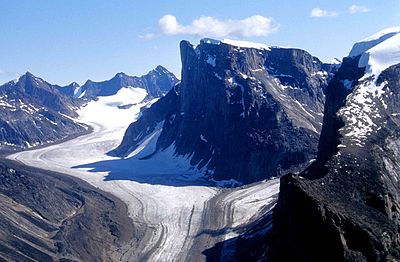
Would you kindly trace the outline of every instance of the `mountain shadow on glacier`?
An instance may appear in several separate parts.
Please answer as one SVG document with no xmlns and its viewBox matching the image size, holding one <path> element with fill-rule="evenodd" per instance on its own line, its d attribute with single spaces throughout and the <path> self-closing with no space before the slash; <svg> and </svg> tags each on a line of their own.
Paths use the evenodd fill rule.
<svg viewBox="0 0 400 262">
<path fill-rule="evenodd" d="M 126 180 L 155 185 L 173 186 L 177 187 L 190 186 L 215 186 L 216 184 L 197 172 L 194 175 L 194 168 L 192 173 L 182 171 L 179 170 L 175 172 L 170 171 L 164 173 L 159 170 L 155 171 L 150 165 L 155 165 L 144 160 L 142 160 L 127 158 L 105 160 L 72 167 L 75 168 L 79 168 L 90 169 L 89 172 L 97 173 L 98 172 L 109 172 L 104 178 L 105 181 L 120 180 Z M 144 167 L 138 171 L 138 168 L 133 168 L 132 161 L 136 162 L 140 165 L 148 165 L 147 169 Z"/>
</svg>

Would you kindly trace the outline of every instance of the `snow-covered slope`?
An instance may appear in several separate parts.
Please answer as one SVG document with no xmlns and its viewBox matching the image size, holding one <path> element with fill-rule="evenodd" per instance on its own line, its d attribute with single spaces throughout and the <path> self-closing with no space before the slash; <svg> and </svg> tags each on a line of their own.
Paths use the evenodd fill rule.
<svg viewBox="0 0 400 262">
<path fill-rule="evenodd" d="M 350 57 L 361 55 L 359 62 L 359 67 L 366 67 L 366 77 L 373 75 L 376 77 L 385 69 L 393 65 L 400 63 L 400 27 L 393 27 L 381 31 L 355 44 L 349 54 L 349 58 Z"/>
<path fill-rule="evenodd" d="M 377 80 L 382 71 L 392 66 L 400 63 L 400 27 L 384 30 L 360 42 L 355 44 L 349 56 L 352 57 L 361 55 L 358 64 L 358 68 L 366 68 L 362 77 L 358 79 L 345 79 L 343 82 L 349 90 L 355 89 L 346 99 L 346 106 L 341 109 L 339 113 L 345 120 L 348 124 L 341 130 L 345 137 L 352 139 L 355 145 L 363 146 L 366 139 L 374 130 L 379 128 L 382 120 L 385 116 L 381 109 L 387 107 L 384 97 L 390 95 L 385 83 L 377 84 Z"/>
<path fill-rule="evenodd" d="M 350 57 L 352 57 L 360 55 L 375 46 L 378 45 L 386 40 L 399 33 L 400 33 L 400 27 L 395 27 L 391 28 L 388 28 L 381 31 L 358 42 L 354 44 L 354 45 L 349 54 Z"/>
<path fill-rule="evenodd" d="M 146 96 L 147 94 L 146 90 L 142 88 L 124 87 L 119 90 L 115 95 L 99 97 L 97 101 L 91 101 L 77 112 L 80 114 L 79 121 L 90 123 L 94 122 L 106 126 L 109 128 L 113 127 L 115 129 L 125 126 L 135 119 L 135 115 L 137 115 L 139 109 L 138 106 Z M 145 104 L 141 104 L 142 107 Z"/>
<path fill-rule="evenodd" d="M 384 36 L 391 35 L 385 39 L 385 40 L 374 46 L 369 49 L 362 54 L 359 63 L 359 67 L 366 67 L 366 76 L 375 75 L 377 78 L 383 70 L 393 65 L 400 63 L 400 27 L 398 32 L 395 34 L 391 33 Z"/>
</svg>

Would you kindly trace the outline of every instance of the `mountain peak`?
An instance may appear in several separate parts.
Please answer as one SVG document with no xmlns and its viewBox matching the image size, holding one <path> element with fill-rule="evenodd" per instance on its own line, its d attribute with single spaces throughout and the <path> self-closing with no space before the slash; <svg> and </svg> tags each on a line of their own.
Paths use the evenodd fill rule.
<svg viewBox="0 0 400 262">
<path fill-rule="evenodd" d="M 129 76 L 123 72 L 120 72 L 116 74 L 115 77 L 116 78 L 121 78 Z"/>
<path fill-rule="evenodd" d="M 30 72 L 28 71 L 26 72 L 24 73 L 26 74 L 21 75 L 19 78 L 19 79 L 24 78 L 35 78 L 37 77 Z"/>
<path fill-rule="evenodd" d="M 166 73 L 170 72 L 164 67 L 160 65 L 158 65 L 155 69 L 155 71 Z"/>
<path fill-rule="evenodd" d="M 360 55 L 366 52 L 370 49 L 382 43 L 388 39 L 400 33 L 400 27 L 395 27 L 391 28 L 388 28 L 381 31 L 358 42 L 354 44 L 354 45 L 349 54 L 349 57 L 352 57 Z"/>
<path fill-rule="evenodd" d="M 75 82 L 73 82 L 72 81 L 71 86 L 75 87 L 79 87 L 79 84 Z"/>
<path fill-rule="evenodd" d="M 26 76 L 35 77 L 37 78 L 34 74 L 29 71 L 26 71 L 24 75 Z"/>
<path fill-rule="evenodd" d="M 400 47 L 398 44 L 400 41 L 400 27 L 393 27 L 381 31 L 355 44 L 349 54 L 349 57 L 353 57 L 361 55 L 359 62 L 359 67 L 361 68 L 365 67 L 366 77 L 373 75 L 378 76 L 382 71 L 391 66 L 400 63 Z"/>
<path fill-rule="evenodd" d="M 18 82 L 22 81 L 26 81 L 34 83 L 38 85 L 41 84 L 45 83 L 45 81 L 41 78 L 37 77 L 30 72 L 28 71 L 18 79 Z"/>
</svg>

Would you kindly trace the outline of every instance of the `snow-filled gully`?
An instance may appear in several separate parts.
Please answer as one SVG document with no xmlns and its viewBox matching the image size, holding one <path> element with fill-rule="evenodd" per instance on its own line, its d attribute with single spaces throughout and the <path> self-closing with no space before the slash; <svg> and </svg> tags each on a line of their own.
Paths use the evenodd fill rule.
<svg viewBox="0 0 400 262">
<path fill-rule="evenodd" d="M 108 156 L 105 154 L 119 144 L 128 125 L 138 118 L 146 93 L 143 89 L 129 87 L 121 89 L 115 96 L 100 97 L 98 101 L 92 101 L 80 109 L 78 121 L 93 127 L 93 132 L 62 143 L 39 149 L 20 152 L 7 157 L 27 165 L 55 171 L 77 177 L 104 191 L 112 193 L 126 203 L 137 232 L 136 238 L 113 253 L 116 261 L 205 261 L 206 257 L 201 253 L 206 249 L 223 240 L 237 236 L 234 229 L 250 222 L 258 215 L 262 207 L 274 200 L 279 188 L 279 180 L 272 180 L 237 189 L 221 189 L 208 182 L 194 169 L 190 167 L 188 159 L 174 156 L 172 148 L 159 153 L 148 159 L 141 161 L 139 155 L 153 148 L 157 134 L 149 138 L 141 151 L 125 159 Z M 201 234 L 211 230 L 215 232 L 225 228 L 233 228 L 228 232 L 224 232 L 217 236 Z M 127 110 L 117 106 L 132 104 Z"/>
</svg>

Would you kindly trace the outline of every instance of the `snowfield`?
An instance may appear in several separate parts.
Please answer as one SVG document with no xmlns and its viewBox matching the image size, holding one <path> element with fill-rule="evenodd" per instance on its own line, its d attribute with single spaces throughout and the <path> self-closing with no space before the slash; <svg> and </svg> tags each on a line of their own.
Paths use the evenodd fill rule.
<svg viewBox="0 0 400 262">
<path fill-rule="evenodd" d="M 140 116 L 140 108 L 156 101 L 145 101 L 146 91 L 140 88 L 126 87 L 113 96 L 99 97 L 98 101 L 92 101 L 80 109 L 78 121 L 92 127 L 94 132 L 65 142 L 39 149 L 20 152 L 7 157 L 27 165 L 55 171 L 77 177 L 104 191 L 112 193 L 127 204 L 130 216 L 137 230 L 137 238 L 114 252 L 115 261 L 181 261 L 188 260 L 205 261 L 205 257 L 201 252 L 218 242 L 235 236 L 235 228 L 245 225 L 264 213 L 263 207 L 275 201 L 279 188 L 278 179 L 258 183 L 253 185 L 235 189 L 218 188 L 215 183 L 205 180 L 201 172 L 190 165 L 190 159 L 184 156 L 175 156 L 173 146 L 150 157 L 142 158 L 154 152 L 157 138 L 161 130 L 162 125 L 144 140 L 141 146 L 125 158 L 112 157 L 105 154 L 120 144 L 127 126 Z M 201 233 L 211 229 L 220 231 L 225 228 L 233 228 L 228 232 L 224 232 L 219 235 Z"/>
</svg>

